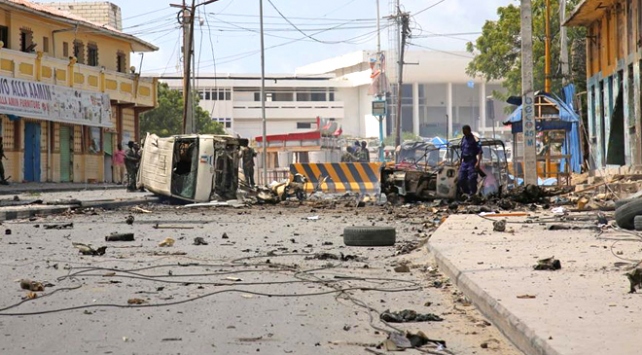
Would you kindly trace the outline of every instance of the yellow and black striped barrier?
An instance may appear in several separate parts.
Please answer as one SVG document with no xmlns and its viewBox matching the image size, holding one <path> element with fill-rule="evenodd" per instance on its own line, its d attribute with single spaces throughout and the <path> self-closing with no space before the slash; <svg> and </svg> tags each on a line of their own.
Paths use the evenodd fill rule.
<svg viewBox="0 0 642 355">
<path fill-rule="evenodd" d="M 328 193 L 343 193 L 347 192 L 374 193 L 378 192 L 380 188 L 379 184 L 381 163 L 299 163 L 290 165 L 290 179 L 293 180 L 295 174 L 300 174 L 308 179 L 305 185 L 305 192 L 314 192 L 318 185 L 320 191 Z"/>
</svg>

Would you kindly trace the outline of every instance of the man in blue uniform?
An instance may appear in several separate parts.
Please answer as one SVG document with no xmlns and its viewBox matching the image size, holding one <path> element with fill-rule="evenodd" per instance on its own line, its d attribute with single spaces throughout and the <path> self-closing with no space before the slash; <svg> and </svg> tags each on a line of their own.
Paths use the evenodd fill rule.
<svg viewBox="0 0 642 355">
<path fill-rule="evenodd" d="M 465 125 L 462 129 L 464 136 L 461 142 L 461 157 L 458 181 L 459 189 L 463 194 L 472 195 L 477 194 L 477 185 L 478 171 L 482 156 L 482 152 L 481 145 L 474 136 L 469 125 Z"/>
</svg>

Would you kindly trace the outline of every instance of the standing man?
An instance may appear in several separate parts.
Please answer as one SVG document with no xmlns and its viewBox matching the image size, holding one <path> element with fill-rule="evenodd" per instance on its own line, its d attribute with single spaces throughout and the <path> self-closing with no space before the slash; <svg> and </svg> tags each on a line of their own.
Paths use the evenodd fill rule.
<svg viewBox="0 0 642 355">
<path fill-rule="evenodd" d="M 482 150 L 480 144 L 472 133 L 470 125 L 465 125 L 462 129 L 464 136 L 461 141 L 461 154 L 460 167 L 458 181 L 459 188 L 462 193 L 468 195 L 473 195 L 477 193 L 477 175 L 482 157 Z"/>
<path fill-rule="evenodd" d="M 5 176 L 5 172 L 3 164 L 2 159 L 7 159 L 7 158 L 4 153 L 3 139 L 4 138 L 0 136 L 0 184 L 5 185 L 9 185 L 9 184 L 6 180 Z"/>
<path fill-rule="evenodd" d="M 128 144 L 129 149 L 126 151 L 125 158 L 125 164 L 128 176 L 128 180 L 127 191 L 132 192 L 136 192 L 136 179 L 138 163 L 140 159 L 136 145 L 133 141 L 129 141 Z"/>
<path fill-rule="evenodd" d="M 255 167 L 254 158 L 258 155 L 252 147 L 248 146 L 243 149 L 242 153 L 243 167 L 243 171 L 245 178 L 247 184 L 251 187 L 256 186 L 254 178 L 254 165 Z"/>
<path fill-rule="evenodd" d="M 114 152 L 112 161 L 113 169 L 113 179 L 114 183 L 118 184 L 122 184 L 124 182 L 125 158 L 125 151 L 124 151 L 121 143 L 117 143 L 117 148 Z"/>
<path fill-rule="evenodd" d="M 370 153 L 367 147 L 367 143 L 366 141 L 362 141 L 361 144 L 361 148 L 359 157 L 359 161 L 365 163 L 369 163 L 370 161 Z"/>
</svg>

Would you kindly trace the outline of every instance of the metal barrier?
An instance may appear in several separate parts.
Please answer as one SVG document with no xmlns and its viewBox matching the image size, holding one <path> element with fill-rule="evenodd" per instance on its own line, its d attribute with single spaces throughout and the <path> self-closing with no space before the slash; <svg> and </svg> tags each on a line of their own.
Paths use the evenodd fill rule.
<svg viewBox="0 0 642 355">
<path fill-rule="evenodd" d="M 334 193 L 354 192 L 365 193 L 378 193 L 380 189 L 380 171 L 381 163 L 299 163 L 290 165 L 290 175 L 300 174 L 306 177 L 308 182 L 305 186 L 306 192 L 312 192 L 318 189 L 323 192 Z"/>
</svg>

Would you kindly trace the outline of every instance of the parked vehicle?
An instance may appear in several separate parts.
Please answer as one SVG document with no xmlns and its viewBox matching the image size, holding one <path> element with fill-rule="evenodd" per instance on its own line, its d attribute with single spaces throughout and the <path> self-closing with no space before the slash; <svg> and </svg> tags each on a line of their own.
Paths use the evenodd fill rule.
<svg viewBox="0 0 642 355">
<path fill-rule="evenodd" d="M 224 200 L 235 199 L 238 187 L 239 149 L 248 145 L 248 140 L 225 135 L 179 135 L 163 138 L 148 133 L 143 143 L 139 172 L 137 178 L 137 183 L 152 193 L 191 202 L 208 202 L 214 200 Z"/>
</svg>

